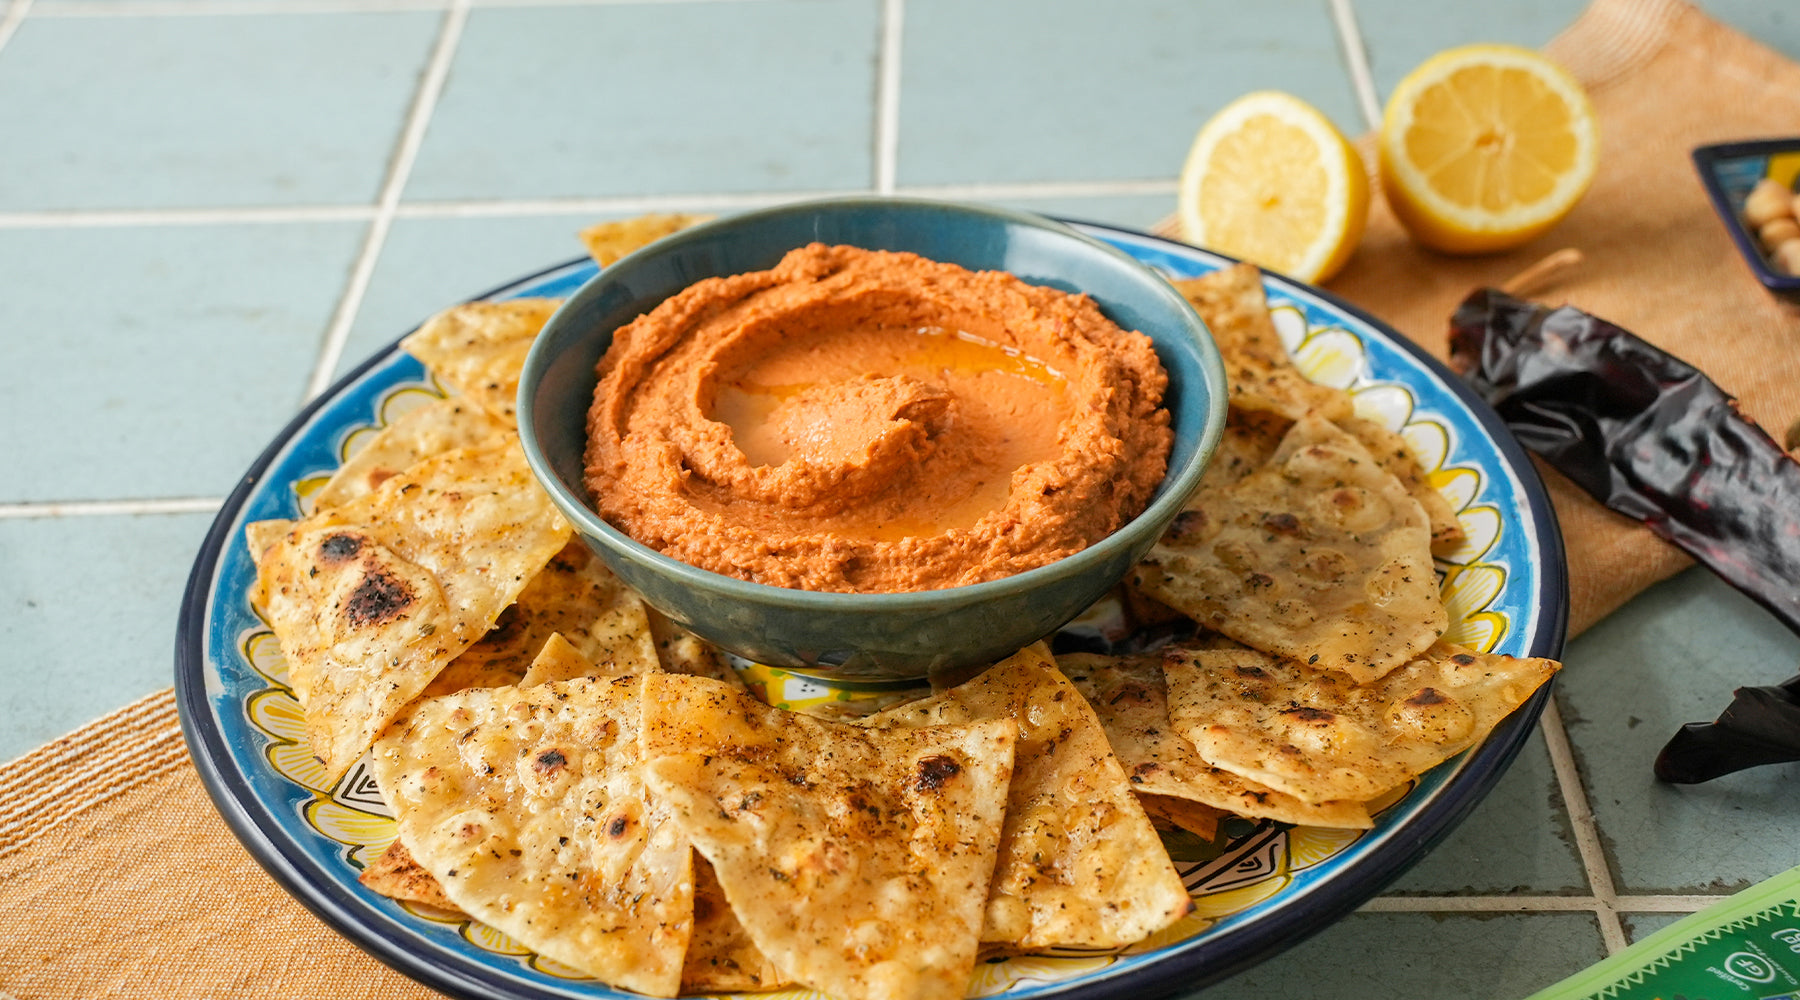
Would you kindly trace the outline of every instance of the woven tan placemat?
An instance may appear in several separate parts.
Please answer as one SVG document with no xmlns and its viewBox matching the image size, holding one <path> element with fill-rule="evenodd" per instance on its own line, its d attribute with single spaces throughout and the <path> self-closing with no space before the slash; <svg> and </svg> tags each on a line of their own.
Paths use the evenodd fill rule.
<svg viewBox="0 0 1800 1000">
<path fill-rule="evenodd" d="M 1662 0 L 1600 0 L 1549 48 L 1590 86 L 1603 124 L 1602 168 L 1594 188 L 1574 215 L 1536 245 L 1501 257 L 1455 260 L 1415 249 L 1379 202 L 1360 252 L 1332 288 L 1443 356 L 1446 318 L 1468 290 L 1505 280 L 1553 248 L 1576 246 L 1588 260 L 1552 294 L 1613 320 L 1701 366 L 1777 434 L 1800 413 L 1800 310 L 1778 304 L 1756 285 L 1709 209 L 1686 156 L 1690 147 L 1707 141 L 1800 131 L 1800 68 L 1682 4 Z M 436 996 L 366 956 L 293 901 L 247 856 L 213 808 L 185 754 L 171 693 L 165 690 L 0 768 L 0 922 L 0 1000 L 63 1000 L 100 997 L 418 998 Z M 1584 627 L 1684 561 L 1662 543 L 1553 478 L 1551 485 L 1568 542 L 1574 591 L 1573 626 Z"/>
<path fill-rule="evenodd" d="M 173 691 L 160 691 L 0 768 L 0 922 L 10 930 L 0 939 L 0 995 L 25 1000 L 119 997 L 137 1000 L 223 1000 L 235 997 L 397 1000 L 440 996 L 374 961 L 321 923 L 277 886 L 249 857 L 215 811 L 191 763 L 178 726 Z"/>
</svg>

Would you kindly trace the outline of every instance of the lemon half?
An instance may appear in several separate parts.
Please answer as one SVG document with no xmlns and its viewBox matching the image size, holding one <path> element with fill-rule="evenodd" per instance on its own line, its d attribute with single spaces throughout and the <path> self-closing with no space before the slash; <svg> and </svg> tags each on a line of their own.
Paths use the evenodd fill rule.
<svg viewBox="0 0 1800 1000">
<path fill-rule="evenodd" d="M 1233 101 L 1202 126 L 1192 144 L 1179 181 L 1178 218 L 1181 236 L 1188 242 L 1278 271 L 1304 282 L 1321 282 L 1336 273 L 1354 252 L 1367 219 L 1369 182 L 1360 157 L 1330 120 L 1303 100 L 1282 92 L 1260 90 Z"/>
<path fill-rule="evenodd" d="M 1591 183 L 1598 164 L 1598 133 L 1593 107 L 1578 81 L 1537 51 L 1513 46 L 1485 44 L 1453 48 L 1432 57 L 1403 79 L 1387 101 L 1379 140 L 1380 168 L 1384 194 L 1397 217 L 1419 243 L 1451 254 L 1475 254 L 1510 249 L 1541 235 L 1570 212 Z"/>
</svg>

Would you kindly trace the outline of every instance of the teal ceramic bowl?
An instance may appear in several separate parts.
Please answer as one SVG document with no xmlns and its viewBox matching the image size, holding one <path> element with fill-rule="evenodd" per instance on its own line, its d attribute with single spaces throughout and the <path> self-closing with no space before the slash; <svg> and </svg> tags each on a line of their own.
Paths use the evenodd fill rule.
<svg viewBox="0 0 1800 1000">
<path fill-rule="evenodd" d="M 524 447 L 536 475 L 583 540 L 658 611 L 725 650 L 759 663 L 853 679 L 914 678 L 1000 659 L 1061 627 L 1113 587 L 1165 529 L 1194 488 L 1222 433 L 1226 383 L 1218 351 L 1203 323 L 1167 281 L 1120 251 L 1050 219 L 993 208 L 900 198 L 851 198 L 802 202 L 725 218 L 668 237 L 605 268 L 569 298 L 541 332 L 523 368 L 518 414 Z M 1171 412 L 1174 443 L 1164 481 L 1146 511 L 1118 531 L 1072 557 L 1003 579 L 934 591 L 864 594 L 810 592 L 752 583 L 693 567 L 632 540 L 597 515 L 584 484 L 585 421 L 597 380 L 596 365 L 618 328 L 699 279 L 771 268 L 787 251 L 815 241 L 918 254 L 975 270 L 1005 270 L 1030 283 L 1087 293 L 1115 323 L 1151 337 L 1171 382 L 1164 403 Z"/>
</svg>

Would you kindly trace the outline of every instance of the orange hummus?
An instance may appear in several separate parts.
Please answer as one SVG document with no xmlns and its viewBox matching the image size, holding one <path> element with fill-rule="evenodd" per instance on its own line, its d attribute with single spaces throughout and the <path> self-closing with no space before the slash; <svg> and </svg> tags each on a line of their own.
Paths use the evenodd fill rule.
<svg viewBox="0 0 1800 1000">
<path fill-rule="evenodd" d="M 1100 540 L 1140 512 L 1163 477 L 1172 435 L 1162 400 L 1167 378 L 1146 336 L 1118 328 L 1085 296 L 1028 284 L 1004 272 L 976 272 L 912 255 L 815 244 L 790 252 L 774 269 L 700 281 L 619 330 L 602 360 L 589 422 L 586 481 L 602 516 L 629 536 L 672 557 L 712 571 L 770 585 L 825 591 L 886 592 L 929 590 L 996 579 L 1053 562 Z"/>
</svg>

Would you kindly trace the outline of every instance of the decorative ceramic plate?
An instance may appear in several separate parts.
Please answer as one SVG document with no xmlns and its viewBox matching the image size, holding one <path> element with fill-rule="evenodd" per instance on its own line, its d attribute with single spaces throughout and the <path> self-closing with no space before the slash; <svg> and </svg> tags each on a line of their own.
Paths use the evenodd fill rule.
<svg viewBox="0 0 1800 1000">
<path fill-rule="evenodd" d="M 418 363 L 395 346 L 374 356 L 305 409 L 265 451 L 223 507 L 196 561 L 181 610 L 175 679 L 184 730 L 197 767 L 221 813 L 255 858 L 297 899 L 355 943 L 392 967 L 451 996 L 517 998 L 631 997 L 538 956 L 497 931 L 462 917 L 387 899 L 363 889 L 356 877 L 395 837 L 395 824 L 362 763 L 331 783 L 304 743 L 304 726 L 275 637 L 248 600 L 255 572 L 242 535 L 246 522 L 303 515 L 311 494 L 371 433 L 410 407 L 444 394 Z M 1372 831 L 1341 831 L 1241 822 L 1221 844 L 1175 854 L 1196 910 L 1173 928 L 1123 952 L 998 959 L 978 965 L 971 996 L 1148 996 L 1196 988 L 1261 960 L 1343 915 L 1382 888 L 1447 833 L 1490 789 L 1526 739 L 1548 693 L 1548 685 L 1480 745 L 1422 776 L 1381 810 Z M 1438 365 L 1376 321 L 1314 289 L 1270 275 L 1265 282 L 1277 325 L 1300 368 L 1313 380 L 1351 390 L 1359 412 L 1401 431 L 1459 513 L 1469 541 L 1437 565 L 1452 625 L 1446 639 L 1487 652 L 1559 657 L 1567 609 L 1563 558 L 1553 516 L 1533 468 L 1491 411 Z M 1078 227 L 1172 277 L 1194 277 L 1230 263 L 1224 258 L 1155 237 L 1085 223 Z M 749 666 L 745 679 L 772 703 L 789 707 L 867 696 L 871 684 L 850 689 L 784 671 Z M 592 263 L 579 260 L 518 281 L 488 297 L 567 296 L 595 271 Z M 817 996 L 797 988 L 781 997 Z"/>
</svg>

